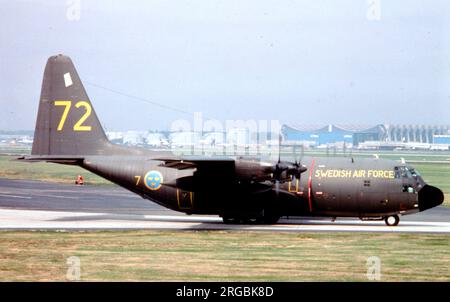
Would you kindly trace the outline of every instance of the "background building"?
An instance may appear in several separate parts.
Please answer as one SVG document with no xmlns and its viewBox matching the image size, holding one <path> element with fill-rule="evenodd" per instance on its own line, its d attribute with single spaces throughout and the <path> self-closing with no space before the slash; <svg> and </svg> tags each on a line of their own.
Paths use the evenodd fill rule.
<svg viewBox="0 0 450 302">
<path fill-rule="evenodd" d="M 433 138 L 433 143 L 436 144 L 443 144 L 450 145 L 450 135 L 434 135 Z"/>
<path fill-rule="evenodd" d="M 447 136 L 450 136 L 450 126 L 436 125 L 407 125 L 381 124 L 373 126 L 361 125 L 330 125 L 323 126 L 287 125 L 282 126 L 282 133 L 286 143 L 298 143 L 315 147 L 332 144 L 337 145 L 346 144 L 347 147 L 356 146 L 366 142 L 370 142 L 391 143 L 411 143 L 436 144 L 447 140 Z"/>
<path fill-rule="evenodd" d="M 450 125 L 385 125 L 386 132 L 388 141 L 405 142 L 429 143 L 433 143 L 433 135 L 444 135 L 450 133 Z"/>
<path fill-rule="evenodd" d="M 385 135 L 385 131 L 382 125 L 372 126 L 360 126 L 356 125 L 350 126 L 334 125 L 330 124 L 330 125 L 318 127 L 316 126 L 302 126 L 298 125 L 296 126 L 284 125 L 282 128 L 282 132 L 285 142 L 305 143 L 313 147 L 318 147 L 324 145 L 333 144 L 342 145 L 344 144 L 349 147 L 358 145 L 358 143 L 371 140 L 379 141 L 383 139 Z"/>
</svg>

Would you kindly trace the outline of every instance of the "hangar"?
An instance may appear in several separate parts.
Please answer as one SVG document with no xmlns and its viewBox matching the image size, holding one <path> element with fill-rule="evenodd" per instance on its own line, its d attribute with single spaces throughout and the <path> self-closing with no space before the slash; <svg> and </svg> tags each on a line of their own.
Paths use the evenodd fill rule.
<svg viewBox="0 0 450 302">
<path fill-rule="evenodd" d="M 356 125 L 347 126 L 330 124 L 330 125 L 321 126 L 295 125 L 283 125 L 282 132 L 285 142 L 298 143 L 305 143 L 312 146 L 318 146 L 330 144 L 344 144 L 349 146 L 354 145 L 358 145 L 358 143 L 366 141 L 377 141 L 382 140 L 385 136 L 385 128 L 381 125 L 374 126 Z"/>
<path fill-rule="evenodd" d="M 436 144 L 443 144 L 450 145 L 450 135 L 434 135 L 433 138 L 433 143 Z"/>
<path fill-rule="evenodd" d="M 387 141 L 402 142 L 432 143 L 433 143 L 433 136 L 438 135 L 446 135 L 450 133 L 450 125 L 405 125 L 392 124 L 388 125 L 385 125 L 386 135 Z"/>
<path fill-rule="evenodd" d="M 390 124 L 379 124 L 374 126 L 362 125 L 336 125 L 332 124 L 328 125 L 288 125 L 286 124 L 282 126 L 282 132 L 285 142 L 290 143 L 299 143 L 316 147 L 323 145 L 333 144 L 338 145 L 357 146 L 361 143 L 366 141 L 416 143 L 437 143 L 436 140 L 441 140 L 450 134 L 450 125 L 412 125 Z"/>
</svg>

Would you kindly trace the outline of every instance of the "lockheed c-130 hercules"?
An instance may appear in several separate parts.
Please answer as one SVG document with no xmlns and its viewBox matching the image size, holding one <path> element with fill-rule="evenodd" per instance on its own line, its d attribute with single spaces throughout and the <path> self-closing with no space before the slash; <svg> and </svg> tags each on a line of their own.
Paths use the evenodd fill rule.
<svg viewBox="0 0 450 302">
<path fill-rule="evenodd" d="M 181 157 L 169 152 L 162 152 L 113 144 L 107 138 L 70 58 L 63 55 L 49 57 L 45 70 L 31 155 L 18 158 L 27 161 L 42 161 L 70 165 L 77 165 L 103 177 L 143 197 L 170 209 L 190 214 L 220 215 L 225 223 L 275 223 L 284 216 L 356 217 L 362 219 L 385 220 L 386 224 L 391 226 L 399 224 L 399 215 L 415 213 L 440 205 L 445 200 L 441 190 L 425 183 L 416 169 L 409 165 L 395 161 L 372 158 L 326 158 L 302 157 L 300 162 L 280 161 L 265 161 L 260 159 L 240 157 Z"/>
</svg>

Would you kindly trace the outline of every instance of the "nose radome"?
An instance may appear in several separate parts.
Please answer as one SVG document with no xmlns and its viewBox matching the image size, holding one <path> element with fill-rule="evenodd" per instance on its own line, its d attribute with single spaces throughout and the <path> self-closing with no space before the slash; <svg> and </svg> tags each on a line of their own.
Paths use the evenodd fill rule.
<svg viewBox="0 0 450 302">
<path fill-rule="evenodd" d="M 443 203 L 444 199 L 444 195 L 443 193 L 439 188 L 428 185 L 426 185 L 418 192 L 419 210 L 423 211 L 437 206 Z"/>
</svg>

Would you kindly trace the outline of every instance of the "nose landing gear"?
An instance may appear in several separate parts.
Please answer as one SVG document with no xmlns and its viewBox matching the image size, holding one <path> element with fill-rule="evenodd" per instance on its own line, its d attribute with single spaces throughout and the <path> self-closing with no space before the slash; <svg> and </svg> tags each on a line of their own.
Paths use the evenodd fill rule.
<svg viewBox="0 0 450 302">
<path fill-rule="evenodd" d="M 387 226 L 397 226 L 400 220 L 400 219 L 398 215 L 393 215 L 389 216 L 386 216 L 384 219 Z"/>
</svg>

